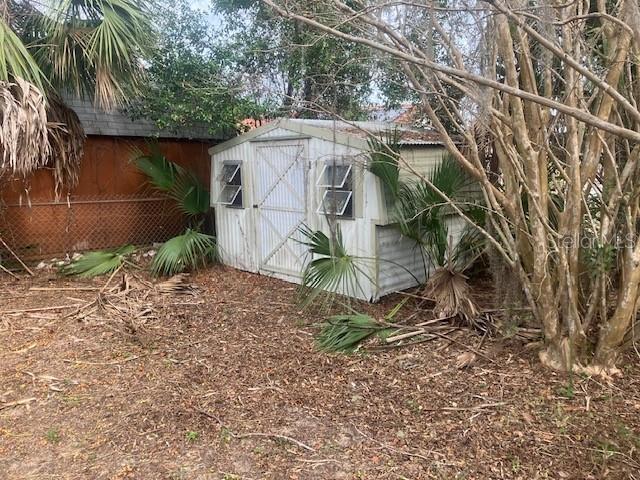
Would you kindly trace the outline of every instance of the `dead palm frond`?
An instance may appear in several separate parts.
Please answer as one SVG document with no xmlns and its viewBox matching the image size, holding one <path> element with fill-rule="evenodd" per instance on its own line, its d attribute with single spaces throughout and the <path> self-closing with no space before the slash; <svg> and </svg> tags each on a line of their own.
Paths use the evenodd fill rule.
<svg viewBox="0 0 640 480">
<path fill-rule="evenodd" d="M 78 184 L 80 164 L 83 155 L 85 135 L 84 130 L 76 113 L 62 102 L 60 98 L 55 95 L 50 95 L 47 112 L 48 116 L 48 125 L 49 139 L 51 146 L 50 164 L 53 168 L 56 198 L 60 195 L 63 187 L 70 189 Z"/>
<path fill-rule="evenodd" d="M 434 312 L 438 318 L 449 318 L 458 317 L 468 324 L 472 325 L 479 314 L 479 310 L 471 296 L 471 291 L 468 281 L 468 277 L 461 272 L 454 269 L 440 267 L 430 276 L 424 289 L 425 296 L 434 300 L 435 303 Z"/>
<path fill-rule="evenodd" d="M 81 277 L 88 278 L 112 273 L 121 267 L 125 262 L 126 257 L 135 251 L 135 247 L 131 245 L 127 245 L 113 250 L 107 250 L 88 252 L 81 255 L 80 257 L 64 267 L 61 270 L 64 275 L 76 275 Z"/>
<path fill-rule="evenodd" d="M 46 103 L 44 96 L 34 85 L 23 79 L 15 77 L 13 82 L 1 81 L 0 87 L 0 169 L 5 169 L 14 174 L 25 176 L 37 169 L 45 166 L 51 152 L 48 136 L 47 124 Z"/>
<path fill-rule="evenodd" d="M 160 293 L 181 294 L 191 293 L 196 290 L 194 286 L 187 281 L 189 274 L 181 273 L 175 275 L 164 281 L 155 284 L 153 288 Z"/>
</svg>

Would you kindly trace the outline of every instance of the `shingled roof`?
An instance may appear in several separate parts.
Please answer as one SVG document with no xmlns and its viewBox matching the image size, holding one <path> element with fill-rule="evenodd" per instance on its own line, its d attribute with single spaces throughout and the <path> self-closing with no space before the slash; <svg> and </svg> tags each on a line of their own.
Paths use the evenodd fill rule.
<svg viewBox="0 0 640 480">
<path fill-rule="evenodd" d="M 188 129 L 176 131 L 159 129 L 153 121 L 145 119 L 132 120 L 123 112 L 119 110 L 108 112 L 98 108 L 89 101 L 76 98 L 65 98 L 65 103 L 76 112 L 87 135 L 94 135 L 120 137 L 137 137 L 207 140 L 225 140 L 230 135 L 212 134 L 206 128 Z"/>
</svg>

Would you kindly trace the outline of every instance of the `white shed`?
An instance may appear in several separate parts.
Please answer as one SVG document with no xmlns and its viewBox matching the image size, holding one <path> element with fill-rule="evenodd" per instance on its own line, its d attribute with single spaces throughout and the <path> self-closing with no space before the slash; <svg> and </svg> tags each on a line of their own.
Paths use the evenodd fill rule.
<svg viewBox="0 0 640 480">
<path fill-rule="evenodd" d="M 374 122 L 357 122 L 349 123 L 325 120 L 280 119 L 211 148 L 211 196 L 215 214 L 218 246 L 222 262 L 235 268 L 272 276 L 300 284 L 303 269 L 311 256 L 301 241 L 300 226 L 329 233 L 327 210 L 340 226 L 344 244 L 350 255 L 373 259 L 367 263 L 368 274 L 359 279 L 360 292 L 343 292 L 366 300 L 375 301 L 386 294 L 415 286 L 416 279 L 425 280 L 424 263 L 415 243 L 401 236 L 396 228 L 390 224 L 381 183 L 367 168 L 367 134 L 380 134 L 396 128 L 402 133 L 401 155 L 417 172 L 426 173 L 440 161 L 445 151 L 435 132 L 408 128 L 393 124 Z M 407 170 L 401 170 L 401 177 L 411 175 Z"/>
</svg>

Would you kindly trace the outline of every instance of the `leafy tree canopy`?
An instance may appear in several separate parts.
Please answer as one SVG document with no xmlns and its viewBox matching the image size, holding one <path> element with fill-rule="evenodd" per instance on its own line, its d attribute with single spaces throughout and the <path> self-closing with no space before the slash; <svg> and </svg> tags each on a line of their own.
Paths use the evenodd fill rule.
<svg viewBox="0 0 640 480">
<path fill-rule="evenodd" d="M 219 47 L 219 43 L 212 33 L 212 26 L 208 23 L 205 13 L 193 9 L 188 1 L 180 0 L 174 3 L 163 3 L 159 5 L 156 20 L 157 41 L 147 62 L 147 78 L 141 93 L 128 108 L 128 114 L 134 118 L 144 117 L 155 121 L 160 128 L 171 130 L 182 130 L 192 128 L 206 128 L 212 133 L 235 127 L 238 121 L 247 116 L 260 115 L 262 110 L 244 94 L 240 76 L 233 71 L 228 49 Z"/>
<path fill-rule="evenodd" d="M 324 36 L 301 23 L 288 20 L 275 15 L 258 0 L 213 0 L 214 8 L 223 20 L 223 32 L 227 39 L 223 46 L 229 54 L 230 65 L 238 72 L 243 72 L 244 85 L 261 104 L 271 109 L 273 114 L 317 118 L 329 117 L 333 112 L 348 119 L 362 119 L 366 117 L 365 108 L 372 91 L 372 63 L 367 47 L 348 44 L 338 39 Z"/>
</svg>

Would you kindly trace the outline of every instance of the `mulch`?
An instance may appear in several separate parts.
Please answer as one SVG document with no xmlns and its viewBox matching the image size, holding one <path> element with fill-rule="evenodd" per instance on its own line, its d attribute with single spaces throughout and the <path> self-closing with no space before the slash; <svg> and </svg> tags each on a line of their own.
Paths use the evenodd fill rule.
<svg viewBox="0 0 640 480">
<path fill-rule="evenodd" d="M 610 380 L 556 374 L 541 367 L 534 350 L 514 339 L 490 338 L 483 345 L 484 355 L 463 370 L 455 366 L 465 347 L 479 344 L 478 336 L 466 330 L 455 331 L 456 344 L 444 338 L 404 348 L 347 355 L 322 353 L 313 344 L 320 312 L 298 308 L 295 285 L 215 265 L 189 277 L 197 289 L 194 293 L 138 295 L 137 313 L 130 315 L 112 298 L 87 315 L 77 313 L 94 300 L 107 279 L 73 280 L 42 272 L 19 281 L 0 276 L 0 479 L 557 479 L 640 479 L 640 371 L 637 354 L 629 351 L 622 377 Z M 392 297 L 379 304 L 358 307 L 379 318 L 400 299 Z M 147 283 L 151 280 L 137 271 L 130 274 Z M 128 315 L 136 322 L 122 320 Z"/>
</svg>

